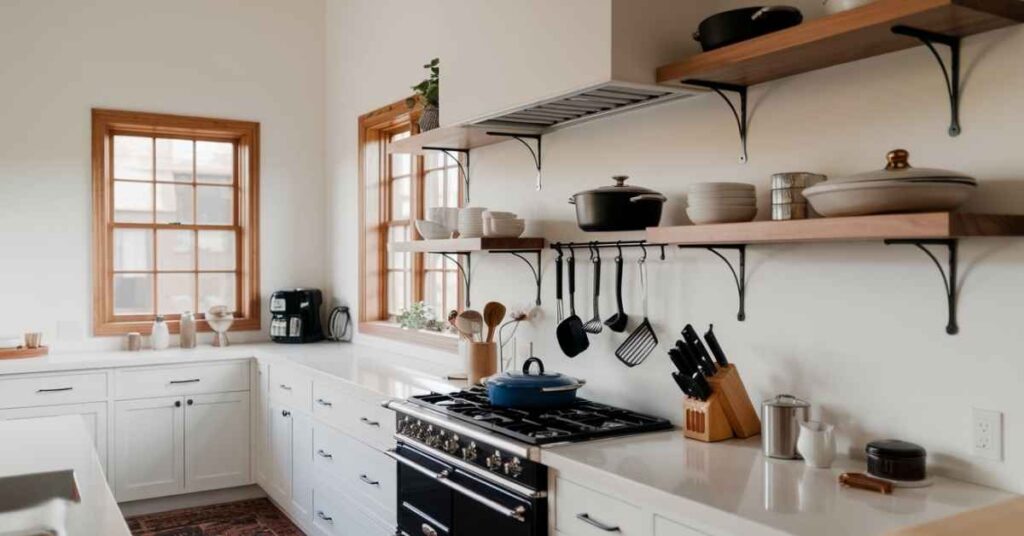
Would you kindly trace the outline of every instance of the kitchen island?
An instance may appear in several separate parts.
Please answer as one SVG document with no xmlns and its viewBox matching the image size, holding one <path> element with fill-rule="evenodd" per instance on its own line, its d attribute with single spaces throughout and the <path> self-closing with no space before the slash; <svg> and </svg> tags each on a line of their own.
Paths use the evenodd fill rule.
<svg viewBox="0 0 1024 536">
<path fill-rule="evenodd" d="M 68 470 L 73 470 L 81 501 L 68 504 L 64 534 L 71 536 L 87 535 L 128 536 L 130 532 L 119 508 L 107 483 L 93 445 L 81 418 L 74 416 L 0 421 L 0 477 Z M 9 514 L 0 514 L 0 534 L 5 526 L 4 516 Z"/>
</svg>

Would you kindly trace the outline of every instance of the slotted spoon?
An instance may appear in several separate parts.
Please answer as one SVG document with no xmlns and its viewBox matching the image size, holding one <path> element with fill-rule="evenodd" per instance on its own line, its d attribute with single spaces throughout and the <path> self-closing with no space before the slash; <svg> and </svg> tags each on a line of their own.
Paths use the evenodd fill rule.
<svg viewBox="0 0 1024 536">
<path fill-rule="evenodd" d="M 616 357 L 624 364 L 629 367 L 633 367 L 643 362 L 658 345 L 658 339 L 648 317 L 648 282 L 645 261 L 642 257 L 638 262 L 640 286 L 643 297 L 642 300 L 644 317 L 642 323 L 633 330 L 629 336 L 618 348 L 615 352 Z"/>
<path fill-rule="evenodd" d="M 599 300 L 601 277 L 601 264 L 600 253 L 592 249 L 591 255 L 591 259 L 594 268 L 593 281 L 593 303 L 592 301 L 593 317 L 582 326 L 585 332 L 592 334 L 598 334 L 602 332 L 604 325 L 599 310 Z"/>
</svg>

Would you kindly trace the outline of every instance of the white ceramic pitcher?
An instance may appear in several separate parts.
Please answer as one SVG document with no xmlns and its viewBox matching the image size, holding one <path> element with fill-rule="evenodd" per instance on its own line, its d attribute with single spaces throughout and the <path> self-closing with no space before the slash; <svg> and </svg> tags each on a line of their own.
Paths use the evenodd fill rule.
<svg viewBox="0 0 1024 536">
<path fill-rule="evenodd" d="M 836 448 L 834 434 L 834 426 L 818 421 L 800 422 L 800 430 L 796 448 L 808 466 L 819 468 L 829 468 L 834 460 L 836 453 Z"/>
</svg>

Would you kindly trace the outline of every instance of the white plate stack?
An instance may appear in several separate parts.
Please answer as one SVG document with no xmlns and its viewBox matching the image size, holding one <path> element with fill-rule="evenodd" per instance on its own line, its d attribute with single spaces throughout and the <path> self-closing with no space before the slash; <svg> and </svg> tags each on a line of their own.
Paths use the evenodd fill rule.
<svg viewBox="0 0 1024 536">
<path fill-rule="evenodd" d="M 517 218 L 517 214 L 509 212 L 486 211 L 482 214 L 484 226 L 484 236 L 489 237 L 514 238 L 522 235 L 525 230 L 525 220 Z"/>
<path fill-rule="evenodd" d="M 478 238 L 484 236 L 484 228 L 482 215 L 488 209 L 481 207 L 467 207 L 459 210 L 458 217 L 457 228 L 460 238 Z"/>
<path fill-rule="evenodd" d="M 744 222 L 753 220 L 757 213 L 755 185 L 735 182 L 704 182 L 694 184 L 689 187 L 687 200 L 688 204 L 686 211 L 689 218 L 694 224 L 706 224 Z"/>
</svg>

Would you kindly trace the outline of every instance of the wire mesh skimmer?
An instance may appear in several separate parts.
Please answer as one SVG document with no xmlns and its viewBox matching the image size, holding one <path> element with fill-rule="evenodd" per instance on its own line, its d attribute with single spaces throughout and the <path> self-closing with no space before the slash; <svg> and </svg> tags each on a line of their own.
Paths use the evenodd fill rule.
<svg viewBox="0 0 1024 536">
<path fill-rule="evenodd" d="M 643 362 L 654 350 L 658 344 L 658 338 L 648 318 L 648 280 L 646 264 L 646 249 L 643 247 L 643 256 L 638 260 L 639 278 L 642 295 L 643 313 L 643 322 L 633 330 L 629 336 L 615 351 L 615 355 L 621 362 L 629 367 L 633 367 Z"/>
</svg>

